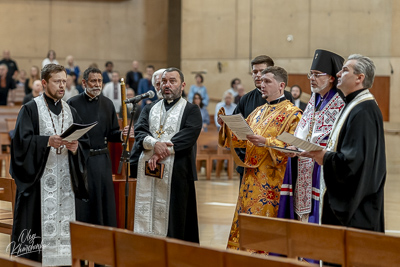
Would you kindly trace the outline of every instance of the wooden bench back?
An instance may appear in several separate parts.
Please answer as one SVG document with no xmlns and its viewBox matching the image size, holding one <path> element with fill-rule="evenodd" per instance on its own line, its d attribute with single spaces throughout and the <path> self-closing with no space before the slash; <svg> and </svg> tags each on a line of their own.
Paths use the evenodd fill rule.
<svg viewBox="0 0 400 267">
<path fill-rule="evenodd" d="M 353 228 L 348 228 L 346 232 L 346 250 L 347 266 L 366 266 L 370 267 L 397 266 L 400 264 L 400 237 L 389 236 L 382 233 L 373 232 L 355 229 Z"/>
<path fill-rule="evenodd" d="M 167 246 L 167 258 L 169 267 L 180 267 L 184 266 L 199 267 L 224 267 L 224 251 L 209 248 L 201 247 L 199 245 L 174 239 L 168 239 Z"/>
<path fill-rule="evenodd" d="M 240 214 L 239 216 L 240 250 L 251 249 L 261 251 L 277 253 L 284 255 L 288 255 L 289 253 L 288 243 L 287 220 L 281 219 L 256 216 L 245 214 Z"/>
<path fill-rule="evenodd" d="M 154 266 L 162 267 L 167 266 L 166 243 L 166 239 L 162 238 L 152 237 L 143 235 L 135 234 L 131 231 L 125 230 L 121 230 L 117 229 L 115 232 L 115 240 L 116 262 L 116 266 L 120 267 L 131 266 L 153 267 Z"/>
<path fill-rule="evenodd" d="M 116 266 L 115 261 L 114 229 L 114 228 L 89 224 L 78 222 L 70 222 L 71 245 L 72 261 L 72 266 L 80 267 L 80 260 L 88 260 L 100 264 L 104 264 L 112 266 Z"/>
</svg>

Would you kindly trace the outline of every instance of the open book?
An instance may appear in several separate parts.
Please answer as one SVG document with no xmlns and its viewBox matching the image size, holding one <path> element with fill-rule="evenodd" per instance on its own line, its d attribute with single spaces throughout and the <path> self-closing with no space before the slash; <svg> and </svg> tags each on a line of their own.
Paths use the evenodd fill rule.
<svg viewBox="0 0 400 267">
<path fill-rule="evenodd" d="M 74 123 L 67 129 L 62 133 L 60 137 L 64 140 L 70 142 L 76 140 L 77 140 L 91 129 L 99 123 L 97 121 L 89 124 L 80 124 Z"/>
<path fill-rule="evenodd" d="M 290 134 L 286 132 L 283 132 L 282 134 L 277 137 L 277 139 L 284 142 L 292 145 L 303 150 L 308 152 L 311 151 L 319 151 L 324 149 L 324 147 L 314 144 L 294 136 L 295 135 Z"/>
</svg>

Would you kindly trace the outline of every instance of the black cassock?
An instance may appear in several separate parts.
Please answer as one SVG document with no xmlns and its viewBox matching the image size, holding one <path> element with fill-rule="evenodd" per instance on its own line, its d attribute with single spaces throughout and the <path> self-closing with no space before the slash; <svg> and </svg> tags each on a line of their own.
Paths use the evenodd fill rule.
<svg viewBox="0 0 400 267">
<path fill-rule="evenodd" d="M 112 178 L 112 167 L 107 145 L 108 142 L 121 142 L 121 132 L 119 129 L 118 119 L 116 115 L 115 108 L 111 100 L 102 95 L 92 99 L 84 92 L 68 100 L 68 103 L 75 108 L 85 123 L 91 123 L 96 121 L 99 123 L 88 132 L 91 148 L 90 156 L 87 163 L 89 190 L 89 201 L 85 202 L 80 200 L 76 200 L 76 216 L 77 220 L 93 224 L 117 227 L 116 210 L 114 188 Z"/>
<path fill-rule="evenodd" d="M 196 196 L 194 181 L 197 180 L 196 159 L 196 142 L 202 127 L 202 120 L 199 107 L 188 102 L 184 110 L 179 130 L 171 140 L 174 145 L 175 157 L 173 167 L 170 196 L 170 205 L 167 237 L 170 237 L 192 242 L 199 242 Z M 143 150 L 143 140 L 148 135 L 152 136 L 149 130 L 149 113 L 151 109 L 157 101 L 144 107 L 138 121 L 135 125 L 135 142 L 130 160 L 132 173 L 132 177 L 136 177 L 138 160 L 140 155 Z M 167 110 L 173 106 L 179 99 L 177 99 L 169 105 L 166 101 L 164 104 Z"/>
<path fill-rule="evenodd" d="M 336 152 L 327 152 L 324 157 L 323 170 L 327 190 L 324 199 L 322 219 L 322 224 L 327 224 L 340 225 L 368 230 L 384 232 L 384 188 L 386 177 L 385 145 L 382 115 L 377 105 L 374 100 L 368 100 L 360 103 L 352 109 L 339 134 Z M 351 94 L 346 97 L 346 105 L 358 94 L 364 90 L 360 90 Z"/>
<path fill-rule="evenodd" d="M 30 240 L 26 240 L 22 243 L 20 238 L 23 231 L 25 232 L 25 238 L 28 231 L 31 236 L 35 235 L 34 244 L 41 244 L 41 196 L 40 179 L 43 174 L 44 170 L 50 150 L 47 145 L 50 136 L 39 136 L 39 119 L 37 106 L 35 101 L 31 101 L 21 107 L 15 129 L 15 135 L 11 143 L 11 156 L 10 173 L 16 182 L 17 188 L 12 235 L 11 239 L 16 245 L 21 244 L 21 248 L 31 245 Z M 86 179 L 86 171 L 85 164 L 89 154 L 89 141 L 86 134 L 79 141 L 78 153 L 75 156 L 69 151 L 69 161 L 71 178 L 73 186 L 78 186 L 79 188 L 74 188 L 75 195 L 80 197 L 87 198 L 87 192 L 82 180 Z M 40 262 L 42 258 L 40 250 L 20 256 Z M 45 98 L 49 105 L 50 110 L 57 115 L 61 113 L 61 104 L 56 106 L 50 102 L 49 98 Z M 74 108 L 71 108 L 74 123 L 82 123 L 81 119 Z M 11 246 L 10 253 L 15 248 Z"/>
</svg>

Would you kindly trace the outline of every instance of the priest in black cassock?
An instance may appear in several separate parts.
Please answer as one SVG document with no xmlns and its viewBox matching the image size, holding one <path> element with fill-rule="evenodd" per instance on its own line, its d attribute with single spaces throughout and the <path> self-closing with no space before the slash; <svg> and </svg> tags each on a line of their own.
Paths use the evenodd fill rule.
<svg viewBox="0 0 400 267">
<path fill-rule="evenodd" d="M 256 57 L 251 61 L 252 73 L 252 77 L 256 88 L 249 92 L 244 95 L 240 100 L 233 113 L 234 114 L 242 114 L 245 119 L 258 107 L 263 105 L 267 103 L 266 99 L 262 98 L 261 87 L 261 72 L 265 69 L 270 66 L 274 66 L 274 62 L 272 58 L 265 55 L 261 55 Z M 237 148 L 235 150 L 242 161 L 244 161 L 246 152 L 246 148 Z M 290 92 L 284 90 L 284 94 L 286 99 L 293 103 L 293 100 Z M 241 183 L 244 171 L 243 167 L 238 166 L 237 171 L 240 175 L 240 183 Z"/>
<path fill-rule="evenodd" d="M 14 178 L 17 188 L 12 235 L 12 241 L 9 247 L 11 254 L 39 261 L 48 266 L 71 265 L 71 250 L 70 245 L 69 222 L 75 220 L 75 198 L 88 199 L 86 175 L 86 162 L 89 152 L 89 141 L 86 135 L 78 141 L 67 142 L 60 137 L 61 133 L 67 129 L 73 122 L 82 123 L 81 119 L 74 108 L 70 107 L 62 98 L 64 94 L 67 76 L 66 71 L 62 65 L 48 64 L 42 69 L 41 76 L 45 93 L 22 106 L 17 119 L 15 130 L 15 135 L 11 143 L 11 159 L 10 174 Z"/>
<path fill-rule="evenodd" d="M 119 129 L 118 120 L 113 102 L 108 98 L 101 94 L 103 83 L 101 71 L 96 68 L 89 68 L 84 71 L 82 84 L 85 89 L 83 93 L 73 97 L 68 100 L 69 105 L 75 108 L 82 118 L 84 123 L 88 124 L 96 121 L 99 123 L 88 133 L 90 140 L 90 156 L 87 163 L 89 191 L 89 202 L 77 200 L 76 204 L 77 214 L 77 220 L 93 224 L 117 227 L 115 196 L 112 175 L 112 167 L 107 144 L 110 142 L 123 142 L 123 135 L 127 134 L 129 126 L 125 127 L 122 133 Z"/>
<path fill-rule="evenodd" d="M 337 75 L 338 79 L 337 87 L 344 93 L 345 106 L 333 127 L 326 150 L 310 152 L 304 152 L 299 155 L 314 158 L 317 163 L 323 166 L 323 177 L 326 187 L 326 192 L 323 198 L 322 224 L 340 225 L 375 231 L 384 232 L 384 188 L 386 177 L 385 145 L 382 115 L 373 95 L 369 91 L 373 83 L 375 72 L 375 66 L 371 59 L 357 54 L 352 54 Z"/>
<path fill-rule="evenodd" d="M 194 182 L 197 178 L 196 163 L 196 142 L 202 128 L 202 119 L 199 107 L 186 101 L 182 96 L 185 85 L 183 73 L 179 69 L 173 68 L 167 68 L 162 75 L 161 87 L 163 98 L 145 106 L 135 126 L 135 141 L 130 162 L 133 176 L 138 179 L 136 194 L 134 226 L 134 232 L 149 235 L 166 236 L 192 242 L 199 242 L 196 196 Z M 157 163 L 164 164 L 164 169 L 162 179 L 145 174 L 145 170 L 150 171 L 155 169 Z"/>
</svg>

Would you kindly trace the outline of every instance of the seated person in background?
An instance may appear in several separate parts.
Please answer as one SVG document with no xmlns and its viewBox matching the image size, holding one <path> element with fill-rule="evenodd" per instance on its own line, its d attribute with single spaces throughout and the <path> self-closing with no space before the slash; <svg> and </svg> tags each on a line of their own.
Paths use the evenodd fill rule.
<svg viewBox="0 0 400 267">
<path fill-rule="evenodd" d="M 226 91 L 229 92 L 233 95 L 233 96 L 235 99 L 238 94 L 238 90 L 237 85 L 241 84 L 241 80 L 238 78 L 234 78 L 231 82 L 231 88 Z"/>
<path fill-rule="evenodd" d="M 23 103 L 22 102 L 23 105 L 27 103 L 34 98 L 41 95 L 43 92 L 43 87 L 41 81 L 42 80 L 35 80 L 33 83 L 32 87 L 32 91 L 28 95 L 24 96 Z"/>
<path fill-rule="evenodd" d="M 299 85 L 293 85 L 290 90 L 290 92 L 293 98 L 293 103 L 294 101 L 295 106 L 299 107 L 302 111 L 304 111 L 307 105 L 307 103 L 301 101 L 300 96 L 301 98 L 302 91 Z"/>
<path fill-rule="evenodd" d="M 193 97 L 195 93 L 199 93 L 203 99 L 202 102 L 204 106 L 208 106 L 209 101 L 209 97 L 205 86 L 203 84 L 204 80 L 203 76 L 199 73 L 195 75 L 196 84 L 195 85 L 191 85 L 188 95 L 187 100 L 191 103 L 193 103 Z"/>
<path fill-rule="evenodd" d="M 235 98 L 235 104 L 238 104 L 240 100 L 242 97 L 243 96 L 247 93 L 246 92 L 243 85 L 242 84 L 238 84 L 236 87 L 237 89 L 237 93 L 238 93 L 236 97 Z"/>
<path fill-rule="evenodd" d="M 20 88 L 24 88 L 25 86 L 25 84 L 27 80 L 26 74 L 27 75 L 25 70 L 20 70 L 18 76 L 18 80 L 16 80 L 16 86 Z"/>
<path fill-rule="evenodd" d="M 41 80 L 39 67 L 35 66 L 32 66 L 30 70 L 30 74 L 25 83 L 25 95 L 28 95 L 32 90 L 33 82 L 37 80 Z"/>
<path fill-rule="evenodd" d="M 199 93 L 195 93 L 193 97 L 193 104 L 197 105 L 199 106 L 202 118 L 202 131 L 203 131 L 207 132 L 207 128 L 210 123 L 210 119 L 209 114 L 206 108 L 202 102 L 202 98 L 200 94 Z"/>
<path fill-rule="evenodd" d="M 133 116 L 134 123 L 136 123 L 140 115 L 141 109 L 141 101 L 137 103 L 135 107 L 134 118 Z M 134 90 L 131 88 L 127 88 L 126 91 L 126 99 L 134 98 L 135 96 Z M 126 103 L 127 113 L 127 118 L 130 119 L 131 119 L 131 112 L 133 108 L 133 104 L 132 103 L 128 103 L 127 105 Z M 119 118 L 122 118 L 122 104 L 119 111 Z"/>
<path fill-rule="evenodd" d="M 232 115 L 236 107 L 236 105 L 237 104 L 233 103 L 233 94 L 228 91 L 226 91 L 223 96 L 223 98 L 221 102 L 217 103 L 214 117 L 215 123 L 218 129 L 220 128 L 220 126 L 217 121 L 218 117 L 217 119 L 218 112 L 222 106 L 223 107 L 224 107 L 226 116 L 227 115 Z"/>
<path fill-rule="evenodd" d="M 155 89 L 151 82 L 153 73 L 155 69 L 153 65 L 148 65 L 146 68 L 146 70 L 145 77 L 139 81 L 138 90 L 138 94 L 140 95 L 146 93 L 150 90 L 152 90 L 155 94 L 156 95 L 152 98 L 149 98 L 142 100 L 142 108 L 147 104 L 149 104 L 158 99 L 156 90 Z"/>
<path fill-rule="evenodd" d="M 108 60 L 105 64 L 105 70 L 102 74 L 103 80 L 103 84 L 105 84 L 109 82 L 111 82 L 112 78 L 113 66 L 114 68 L 113 62 L 109 61 Z"/>
<path fill-rule="evenodd" d="M 57 60 L 56 59 L 56 54 L 54 50 L 49 50 L 47 55 L 47 59 L 46 57 L 42 62 L 42 68 L 48 64 L 59 64 Z"/>
<path fill-rule="evenodd" d="M 65 101 L 66 101 L 70 98 L 74 96 L 79 94 L 79 92 L 76 88 L 74 84 L 74 79 L 71 75 L 67 75 L 67 79 L 64 96 L 63 97 L 62 99 Z"/>
<path fill-rule="evenodd" d="M 77 76 L 78 78 L 80 74 L 80 70 L 79 66 L 75 65 L 74 63 L 74 59 L 72 55 L 70 55 L 66 57 L 66 64 L 67 62 L 66 69 L 68 75 L 71 75 L 72 71 L 73 72 L 76 74 L 74 78 L 75 85 L 77 82 Z"/>
</svg>

